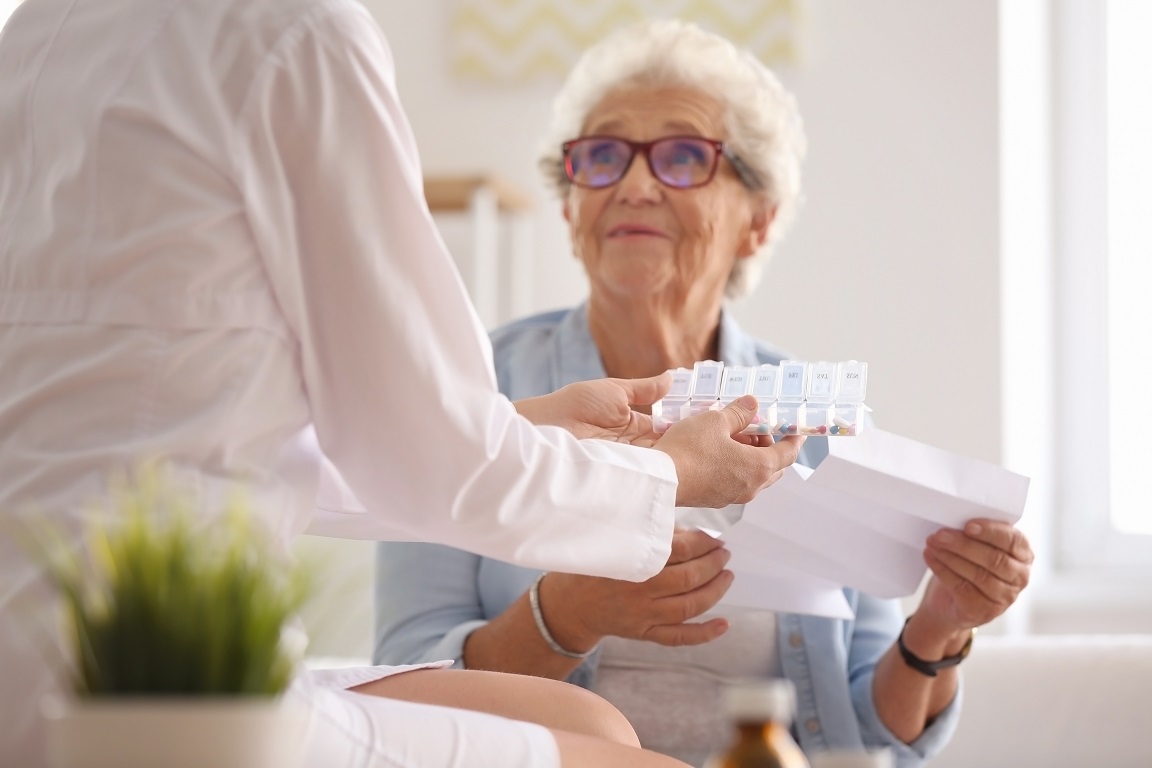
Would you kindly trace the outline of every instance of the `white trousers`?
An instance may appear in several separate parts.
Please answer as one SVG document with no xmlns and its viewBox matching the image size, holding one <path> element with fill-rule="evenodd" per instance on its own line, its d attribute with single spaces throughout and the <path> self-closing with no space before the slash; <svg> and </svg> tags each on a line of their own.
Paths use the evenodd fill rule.
<svg viewBox="0 0 1152 768">
<path fill-rule="evenodd" d="M 303 768 L 560 768 L 559 750 L 550 732 L 542 726 L 471 711 L 406 702 L 352 692 L 346 689 L 389 676 L 418 669 L 448 667 L 451 661 L 420 665 L 359 667 L 331 670 L 314 670 L 299 677 L 288 695 L 309 708 L 310 725 Z"/>
</svg>

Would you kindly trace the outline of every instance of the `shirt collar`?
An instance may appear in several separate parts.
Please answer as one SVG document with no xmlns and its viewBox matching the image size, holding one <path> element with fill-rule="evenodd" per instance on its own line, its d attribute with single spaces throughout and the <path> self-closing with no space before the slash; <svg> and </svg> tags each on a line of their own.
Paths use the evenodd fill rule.
<svg viewBox="0 0 1152 768">
<path fill-rule="evenodd" d="M 591 335 L 588 320 L 586 301 L 570 311 L 560 322 L 555 338 L 553 361 L 553 373 L 556 389 L 574 382 L 607 377 L 599 351 Z M 754 339 L 743 331 L 731 313 L 722 307 L 719 328 L 719 341 L 720 361 L 728 365 L 758 365 L 760 361 Z"/>
<path fill-rule="evenodd" d="M 719 329 L 718 347 L 720 355 L 720 361 L 727 365 L 755 366 L 760 364 L 760 358 L 758 353 L 755 339 L 743 331 L 732 314 L 726 309 L 722 308 Z"/>
<path fill-rule="evenodd" d="M 607 376 L 597 347 L 591 335 L 587 315 L 587 301 L 570 311 L 560 322 L 555 338 L 553 350 L 553 374 L 557 388 L 579 381 L 603 378 Z"/>
</svg>

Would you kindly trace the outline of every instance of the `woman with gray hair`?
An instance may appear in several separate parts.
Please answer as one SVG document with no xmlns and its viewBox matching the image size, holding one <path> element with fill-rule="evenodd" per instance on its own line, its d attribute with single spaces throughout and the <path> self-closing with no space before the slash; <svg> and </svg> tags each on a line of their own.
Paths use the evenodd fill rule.
<svg viewBox="0 0 1152 768">
<path fill-rule="evenodd" d="M 696 765 L 728 739 L 720 708 L 720 683 L 735 677 L 788 677 L 797 688 L 797 738 L 805 751 L 888 747 L 902 766 L 915 766 L 941 749 L 955 728 L 959 710 L 959 679 L 953 664 L 970 646 L 972 628 L 1001 614 L 1026 582 L 1030 550 L 999 524 L 929 539 L 924 557 L 936 574 L 920 607 L 905 624 L 899 603 L 845 590 L 856 617 L 851 621 L 761 611 L 722 616 L 710 612 L 733 582 L 724 545 L 692 525 L 725 528 L 743 509 L 734 505 L 718 520 L 699 510 L 684 510 L 668 564 L 660 574 L 641 584 L 521 568 L 437 545 L 383 543 L 378 558 L 376 662 L 394 664 L 453 658 L 457 666 L 565 679 L 601 694 L 628 716 L 644 746 Z M 680 21 L 657 21 L 624 30 L 587 51 L 559 93 L 540 165 L 559 191 L 575 254 L 587 270 L 591 294 L 582 306 L 516 321 L 492 333 L 499 386 L 512 399 L 542 395 L 575 381 L 607 376 L 641 377 L 708 359 L 739 365 L 778 364 L 784 353 L 741 330 L 723 303 L 753 290 L 761 263 L 786 230 L 796 210 L 805 140 L 795 101 L 761 63 L 726 40 Z M 800 460 L 813 467 L 827 452 L 825 439 L 809 438 Z"/>
</svg>

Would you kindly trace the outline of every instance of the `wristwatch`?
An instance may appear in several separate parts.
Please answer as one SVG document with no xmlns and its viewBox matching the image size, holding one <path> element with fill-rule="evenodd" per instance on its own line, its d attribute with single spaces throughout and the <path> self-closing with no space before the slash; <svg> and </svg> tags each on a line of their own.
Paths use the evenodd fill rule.
<svg viewBox="0 0 1152 768">
<path fill-rule="evenodd" d="M 938 670 L 944 669 L 958 665 L 969 655 L 976 632 L 976 628 L 971 629 L 968 639 L 957 654 L 935 661 L 927 661 L 913 654 L 904 644 L 904 630 L 903 627 L 897 641 L 898 647 L 904 662 L 913 669 L 929 677 L 936 677 Z M 905 621 L 905 629 L 911 617 Z"/>
</svg>

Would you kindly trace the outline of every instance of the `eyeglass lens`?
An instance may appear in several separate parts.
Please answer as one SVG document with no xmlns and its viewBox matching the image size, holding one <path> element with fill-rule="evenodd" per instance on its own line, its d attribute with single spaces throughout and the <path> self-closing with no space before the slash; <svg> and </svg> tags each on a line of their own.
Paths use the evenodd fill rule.
<svg viewBox="0 0 1152 768">
<path fill-rule="evenodd" d="M 671 137 L 657 140 L 649 144 L 634 144 L 622 139 L 590 137 L 577 140 L 568 145 L 566 167 L 569 178 L 576 184 L 594 188 L 606 187 L 619 181 L 627 171 L 638 148 L 648 147 L 645 153 L 651 173 L 663 183 L 671 187 L 686 188 L 706 184 L 714 173 L 718 155 L 717 147 L 710 140 L 687 137 Z"/>
</svg>

